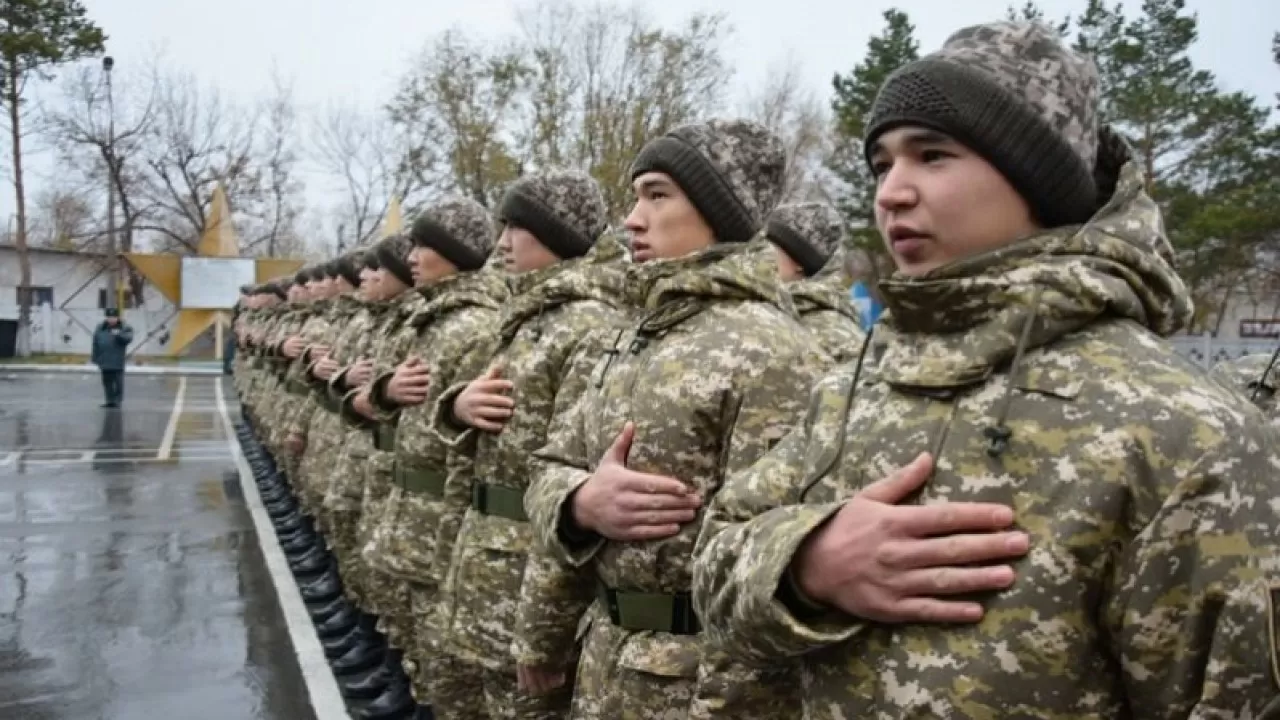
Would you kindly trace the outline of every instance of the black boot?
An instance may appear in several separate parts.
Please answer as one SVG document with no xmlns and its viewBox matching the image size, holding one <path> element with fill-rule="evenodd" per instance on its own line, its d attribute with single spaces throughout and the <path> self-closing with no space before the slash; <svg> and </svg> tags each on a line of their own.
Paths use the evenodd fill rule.
<svg viewBox="0 0 1280 720">
<path fill-rule="evenodd" d="M 290 558 L 289 561 L 290 566 L 296 573 L 299 572 L 299 568 L 318 566 L 319 564 L 326 563 L 331 559 L 331 554 L 318 543 L 313 549 L 303 555 Z"/>
<path fill-rule="evenodd" d="M 412 696 L 408 680 L 402 676 L 390 683 L 381 695 L 356 713 L 356 717 L 362 720 L 410 720 L 418 707 Z"/>
<path fill-rule="evenodd" d="M 435 716 L 432 707 L 429 705 L 419 705 L 417 708 L 417 713 L 413 718 L 413 720 L 435 720 Z"/>
<path fill-rule="evenodd" d="M 355 609 L 345 597 L 340 596 L 335 599 L 313 608 L 309 608 L 309 613 L 313 621 L 318 624 L 324 622 L 337 613 Z"/>
<path fill-rule="evenodd" d="M 351 676 L 360 674 L 376 667 L 381 663 L 385 655 L 386 645 L 371 636 L 366 636 L 361 642 L 341 657 L 331 662 L 331 669 L 336 676 Z"/>
<path fill-rule="evenodd" d="M 325 604 L 341 596 L 342 587 L 336 573 L 328 573 L 308 582 L 299 584 L 300 591 L 307 605 L 320 605 Z"/>
<path fill-rule="evenodd" d="M 347 608 L 334 614 L 325 620 L 316 624 L 316 631 L 322 638 L 343 636 L 358 626 L 360 616 L 354 609 Z M 362 635 L 367 634 L 361 627 Z"/>
<path fill-rule="evenodd" d="M 338 678 L 340 689 L 344 697 L 351 699 L 372 699 L 377 697 L 387 688 L 392 676 L 387 668 L 387 662 L 385 661 L 369 671 L 359 674 L 348 676 L 342 676 Z M 339 674 L 335 670 L 335 675 Z M 390 655 L 390 651 L 386 654 Z"/>
<path fill-rule="evenodd" d="M 290 563 L 292 571 L 296 578 L 303 579 L 308 579 L 314 576 L 326 573 L 335 569 L 331 556 L 326 552 L 316 555 L 308 555 L 305 560 L 296 563 Z"/>
<path fill-rule="evenodd" d="M 353 628 L 351 631 L 344 635 L 334 638 L 322 638 L 321 643 L 325 653 L 326 657 L 332 660 L 339 658 L 360 644 L 361 634 L 357 628 Z"/>
<path fill-rule="evenodd" d="M 299 509 L 298 502 L 287 496 L 282 499 L 272 502 L 264 502 L 265 508 L 271 518 L 285 517 Z"/>
</svg>

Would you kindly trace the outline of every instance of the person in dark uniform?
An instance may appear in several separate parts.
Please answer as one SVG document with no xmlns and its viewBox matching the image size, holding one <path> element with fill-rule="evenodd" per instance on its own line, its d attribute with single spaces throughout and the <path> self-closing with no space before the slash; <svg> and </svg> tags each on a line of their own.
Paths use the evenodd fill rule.
<svg viewBox="0 0 1280 720">
<path fill-rule="evenodd" d="M 108 308 L 105 312 L 104 322 L 94 331 L 91 360 L 101 371 L 105 400 L 103 407 L 118 408 L 123 399 L 123 379 L 126 360 L 127 348 L 133 338 L 133 330 L 120 319 L 118 309 Z"/>
</svg>

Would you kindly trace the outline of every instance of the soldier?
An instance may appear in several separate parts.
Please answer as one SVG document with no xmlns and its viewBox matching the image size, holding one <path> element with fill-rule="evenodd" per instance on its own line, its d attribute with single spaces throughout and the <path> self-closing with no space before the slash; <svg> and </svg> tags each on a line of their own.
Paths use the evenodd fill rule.
<svg viewBox="0 0 1280 720">
<path fill-rule="evenodd" d="M 362 551 L 372 541 L 374 528 L 382 518 L 394 481 L 394 426 L 375 423 L 376 413 L 366 406 L 373 379 L 391 371 L 406 359 L 418 335 L 413 319 L 426 302 L 422 294 L 414 290 L 414 276 L 408 263 L 412 245 L 407 235 L 395 234 L 376 244 L 374 251 L 380 265 L 378 283 L 387 302 L 386 312 L 364 357 L 339 372 L 330 386 L 343 392 L 342 417 L 362 439 L 352 439 L 339 462 L 341 471 L 326 493 L 324 505 L 336 518 L 345 518 L 356 525 L 351 554 L 339 553 L 343 592 L 366 613 L 377 618 L 377 629 L 387 637 L 388 648 L 380 671 L 344 682 L 342 688 L 351 697 L 377 697 L 366 709 L 389 715 L 413 702 L 402 665 L 405 650 L 400 644 L 408 635 L 395 627 L 396 609 L 408 606 L 407 588 L 369 568 Z M 312 591 L 323 595 L 331 589 L 323 584 Z M 367 412 L 363 414 L 356 409 L 357 399 Z"/>
<path fill-rule="evenodd" d="M 835 208 L 826 203 L 806 202 L 779 206 L 767 220 L 766 235 L 777 250 L 779 269 L 790 293 L 801 321 L 834 360 L 841 364 L 855 359 L 862 347 L 866 334 L 861 330 L 858 310 L 852 303 L 849 292 L 852 282 L 845 244 L 848 233 L 843 220 Z"/>
<path fill-rule="evenodd" d="M 605 235 L 606 209 L 600 188 L 590 176 L 567 171 L 524 177 L 507 190 L 498 211 L 504 226 L 498 245 L 511 278 L 512 293 L 499 320 L 498 344 L 485 375 L 446 388 L 438 402 L 434 426 L 460 458 L 452 459 L 446 494 L 471 500 L 450 556 L 436 555 L 445 579 L 437 612 L 443 661 L 434 668 L 433 701 L 436 711 L 446 718 L 519 718 L 551 720 L 565 716 L 571 696 L 564 666 L 522 668 L 520 682 L 511 648 L 532 534 L 524 508 L 524 493 L 530 477 L 529 455 L 545 443 L 547 425 L 556 408 L 568 408 L 581 392 L 587 378 L 565 374 L 572 354 L 591 330 L 620 320 L 625 279 L 621 263 L 626 248 L 612 236 Z"/>
<path fill-rule="evenodd" d="M 1268 354 L 1252 354 L 1233 360 L 1221 362 L 1213 368 L 1213 374 L 1230 387 L 1240 391 L 1263 411 L 1273 425 L 1280 425 L 1280 404 L 1277 400 L 1277 390 L 1280 386 L 1280 348 L 1276 352 Z"/>
<path fill-rule="evenodd" d="M 414 223 L 411 234 L 414 245 L 410 260 L 416 282 L 426 301 L 410 321 L 418 330 L 408 359 L 376 378 L 358 407 L 385 423 L 394 424 L 395 482 L 370 543 L 363 549 L 365 561 L 380 574 L 380 580 L 406 588 L 405 603 L 385 610 L 384 620 L 392 626 L 392 642 L 404 650 L 414 698 L 421 704 L 429 704 L 430 663 L 440 659 L 433 640 L 433 613 L 439 579 L 434 560 L 436 552 L 449 553 L 450 533 L 435 531 L 450 521 L 446 512 L 460 513 L 467 498 L 450 501 L 445 492 L 447 446 L 430 428 L 435 403 L 441 391 L 460 380 L 475 377 L 484 371 L 483 361 L 492 350 L 497 313 L 508 292 L 500 270 L 486 266 L 497 230 L 489 213 L 472 199 L 449 198 L 429 206 Z"/>
<path fill-rule="evenodd" d="M 836 371 L 815 387 L 804 423 L 757 465 L 730 477 L 711 508 L 699 547 L 694 596 L 710 640 L 724 651 L 764 666 L 798 657 L 803 664 L 805 717 L 1055 718 L 1260 717 L 1277 696 L 1275 612 L 1280 576 L 1280 514 L 1274 499 L 1277 437 L 1243 399 L 1207 379 L 1162 339 L 1187 325 L 1193 308 L 1140 169 L 1116 134 L 1097 124 L 1098 80 L 1095 66 L 1037 23 L 1001 22 L 959 30 L 937 52 L 896 71 L 884 84 L 868 118 L 865 153 L 877 183 L 876 222 L 899 272 L 881 285 L 888 310 L 875 329 L 875 355 Z"/>
<path fill-rule="evenodd" d="M 541 545 L 584 573 L 599 599 L 591 606 L 574 693 L 572 717 L 680 718 L 691 714 L 701 653 L 700 629 L 690 603 L 690 568 L 703 500 L 713 496 L 727 473 L 750 466 L 799 419 L 809 387 L 827 360 L 811 337 L 798 325 L 768 242 L 757 234 L 781 193 L 785 152 L 779 139 L 762 126 L 742 120 L 716 120 L 680 127 L 644 146 L 632 167 L 636 204 L 626 221 L 635 264 L 629 267 L 628 288 L 637 317 L 609 334 L 601 350 L 580 354 L 570 374 L 589 378 L 582 400 L 553 421 L 546 447 L 537 452 L 536 475 L 524 501 Z M 717 707 L 752 689 L 725 682 L 704 702 Z"/>
</svg>

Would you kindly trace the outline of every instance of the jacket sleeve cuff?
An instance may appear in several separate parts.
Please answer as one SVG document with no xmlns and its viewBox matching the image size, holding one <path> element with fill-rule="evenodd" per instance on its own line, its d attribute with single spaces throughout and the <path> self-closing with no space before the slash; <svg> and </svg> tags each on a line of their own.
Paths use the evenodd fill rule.
<svg viewBox="0 0 1280 720">
<path fill-rule="evenodd" d="M 581 567 L 590 562 L 605 545 L 605 538 L 597 533 L 580 527 L 573 517 L 572 504 L 578 490 L 589 478 L 590 474 L 583 471 L 581 477 L 564 493 L 560 502 L 556 530 L 558 553 L 566 562 L 575 567 Z"/>
<path fill-rule="evenodd" d="M 746 523 L 745 533 L 721 540 L 740 543 L 739 558 L 751 556 L 751 563 L 738 562 L 729 581 L 737 597 L 735 602 L 718 604 L 712 612 L 729 613 L 731 617 L 709 618 L 712 632 L 731 653 L 768 662 L 801 655 L 847 641 L 857 635 L 866 625 L 862 620 L 825 606 L 804 595 L 795 579 L 793 565 L 796 554 L 807 539 L 834 516 L 840 505 L 794 505 L 776 508 Z M 769 552 L 758 552 L 768 546 Z"/>
<path fill-rule="evenodd" d="M 393 375 L 393 372 L 387 372 L 375 378 L 371 385 L 370 399 L 373 406 L 378 410 L 389 414 L 394 412 L 398 409 L 398 405 L 386 396 L 387 387 Z"/>
<path fill-rule="evenodd" d="M 465 448 L 474 438 L 476 433 L 475 429 L 461 422 L 454 414 L 453 407 L 456 400 L 466 387 L 467 382 L 459 382 L 447 388 L 438 399 L 434 408 L 433 429 L 438 436 L 453 449 L 458 450 Z"/>
</svg>

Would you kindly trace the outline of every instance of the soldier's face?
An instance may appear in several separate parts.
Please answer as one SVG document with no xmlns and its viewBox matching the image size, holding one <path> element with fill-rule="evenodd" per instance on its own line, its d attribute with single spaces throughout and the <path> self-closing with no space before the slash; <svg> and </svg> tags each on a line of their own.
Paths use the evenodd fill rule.
<svg viewBox="0 0 1280 720">
<path fill-rule="evenodd" d="M 506 271 L 513 273 L 523 273 L 548 267 L 557 263 L 560 259 L 537 239 L 534 235 L 525 229 L 506 224 L 498 241 L 498 249 L 503 259 Z"/>
<path fill-rule="evenodd" d="M 901 275 L 917 276 L 957 260 L 999 248 L 1039 232 L 1029 207 L 1008 181 L 990 163 L 960 143 L 940 133 L 919 127 L 903 126 L 879 136 L 870 156 L 872 171 L 877 180 L 875 215 L 878 229 Z"/>
<path fill-rule="evenodd" d="M 715 240 L 713 231 L 685 194 L 667 174 L 658 172 L 649 172 L 638 176 L 632 184 L 636 197 L 636 204 L 624 223 L 629 235 L 633 260 L 638 263 L 654 259 L 679 258 L 709 247 Z"/>
<path fill-rule="evenodd" d="M 388 269 L 379 269 L 377 272 L 381 300 L 389 300 L 398 296 L 410 288 Z"/>
<path fill-rule="evenodd" d="M 367 302 L 373 302 L 381 300 L 380 278 L 378 272 L 368 267 L 363 267 L 360 272 L 361 284 L 357 292 L 360 298 Z"/>
<path fill-rule="evenodd" d="M 453 275 L 458 272 L 457 267 L 432 248 L 415 245 L 409 254 L 409 259 L 415 286 L 420 287 L 433 284 Z"/>
<path fill-rule="evenodd" d="M 774 250 L 781 279 L 785 282 L 792 282 L 804 278 L 804 272 L 801 266 L 781 247 L 776 244 L 771 243 Z"/>
</svg>

